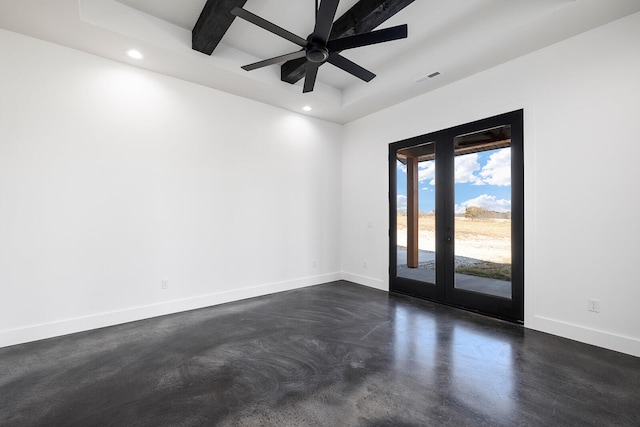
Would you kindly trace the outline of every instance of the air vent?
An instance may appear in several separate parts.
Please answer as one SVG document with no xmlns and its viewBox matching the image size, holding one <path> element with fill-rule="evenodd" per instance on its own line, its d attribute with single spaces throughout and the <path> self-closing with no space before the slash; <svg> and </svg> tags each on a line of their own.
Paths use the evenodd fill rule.
<svg viewBox="0 0 640 427">
<path fill-rule="evenodd" d="M 428 75 L 420 77 L 421 78 L 416 79 L 415 83 L 421 83 L 429 79 L 439 76 L 442 73 L 438 72 L 435 72 Z"/>
</svg>

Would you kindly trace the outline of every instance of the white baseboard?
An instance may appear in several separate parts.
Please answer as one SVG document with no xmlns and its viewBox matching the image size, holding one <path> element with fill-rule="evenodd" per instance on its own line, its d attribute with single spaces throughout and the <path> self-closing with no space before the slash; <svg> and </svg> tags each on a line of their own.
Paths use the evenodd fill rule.
<svg viewBox="0 0 640 427">
<path fill-rule="evenodd" d="M 344 272 L 337 272 L 323 275 L 303 278 L 294 280 L 267 284 L 190 298 L 137 307 L 48 323 L 0 332 L 0 348 L 99 328 L 212 306 L 259 296 L 327 283 L 340 279 L 388 292 L 388 286 L 383 280 Z M 541 316 L 534 316 L 533 321 L 525 323 L 525 327 L 612 350 L 640 357 L 640 340 L 633 338 L 596 330 Z"/>
<path fill-rule="evenodd" d="M 534 316 L 533 322 L 525 323 L 525 327 L 539 331 L 600 347 L 639 357 L 640 357 L 640 340 L 603 331 L 587 328 L 583 326 L 573 324 L 541 316 Z"/>
<path fill-rule="evenodd" d="M 34 325 L 12 330 L 0 331 L 0 348 L 64 335 L 146 319 L 154 317 L 207 307 L 226 303 L 325 283 L 342 279 L 341 273 L 337 272 L 328 274 L 275 283 L 263 284 L 262 285 L 178 300 L 169 301 L 157 304 L 135 307 L 116 311 L 101 313 L 89 316 L 69 319 L 43 324 Z"/>
<path fill-rule="evenodd" d="M 385 291 L 388 291 L 388 285 L 382 280 L 377 279 L 365 276 L 358 275 L 350 273 L 342 272 L 342 279 L 355 283 L 366 286 Z"/>
</svg>

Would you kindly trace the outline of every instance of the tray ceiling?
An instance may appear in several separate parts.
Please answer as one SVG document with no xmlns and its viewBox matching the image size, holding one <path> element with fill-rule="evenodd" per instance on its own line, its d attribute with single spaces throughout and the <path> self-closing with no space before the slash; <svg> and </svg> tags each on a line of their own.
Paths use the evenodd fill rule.
<svg viewBox="0 0 640 427">
<path fill-rule="evenodd" d="M 235 20 L 212 55 L 208 56 L 191 49 L 191 32 L 207 0 L 0 0 L 0 27 L 186 80 L 298 112 L 307 104 L 314 109 L 307 114 L 339 123 L 345 123 L 513 59 L 640 10 L 640 0 L 417 0 L 399 12 L 378 28 L 384 28 L 407 23 L 409 27 L 409 38 L 345 51 L 344 56 L 378 75 L 367 84 L 331 65 L 322 65 L 314 92 L 302 94 L 300 81 L 294 85 L 280 81 L 280 67 L 276 65 L 249 72 L 242 70 L 240 66 L 293 51 L 297 46 L 240 19 Z M 244 8 L 302 37 L 306 37 L 314 29 L 314 0 L 279 1 L 273 0 L 247 0 Z M 134 46 L 144 53 L 145 59 L 138 61 L 125 57 L 123 51 Z M 338 18 L 358 0 L 344 0 L 339 3 Z M 436 71 L 441 74 L 434 78 L 426 77 Z"/>
</svg>

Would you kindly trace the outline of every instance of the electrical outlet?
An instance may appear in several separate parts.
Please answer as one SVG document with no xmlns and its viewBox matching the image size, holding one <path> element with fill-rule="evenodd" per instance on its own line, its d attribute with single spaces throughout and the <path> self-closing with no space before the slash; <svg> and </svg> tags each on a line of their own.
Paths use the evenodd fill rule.
<svg viewBox="0 0 640 427">
<path fill-rule="evenodd" d="M 317 263 L 314 259 L 312 262 L 312 267 L 315 268 L 317 267 Z"/>
<path fill-rule="evenodd" d="M 161 289 L 165 290 L 169 288 L 169 281 L 167 280 L 161 280 Z"/>
<path fill-rule="evenodd" d="M 598 300 L 592 299 L 588 299 L 588 311 L 599 313 L 600 311 L 600 301 Z"/>
<path fill-rule="evenodd" d="M 367 266 L 367 261 L 363 261 L 363 268 L 365 268 L 366 270 Z"/>
</svg>

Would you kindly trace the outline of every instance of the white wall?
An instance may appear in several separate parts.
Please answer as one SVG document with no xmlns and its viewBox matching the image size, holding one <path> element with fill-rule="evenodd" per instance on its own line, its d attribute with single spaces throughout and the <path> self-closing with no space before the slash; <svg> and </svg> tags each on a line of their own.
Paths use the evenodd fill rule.
<svg viewBox="0 0 640 427">
<path fill-rule="evenodd" d="M 0 31 L 0 338 L 1 346 L 339 279 L 342 258 L 339 249 L 342 127 L 150 72 L 5 31 Z M 161 280 L 169 280 L 169 289 L 161 290 Z"/>
<path fill-rule="evenodd" d="M 640 274 L 638 270 L 640 227 L 638 220 L 640 173 L 640 13 L 621 20 L 346 125 L 343 153 L 343 267 L 345 278 L 387 290 L 388 242 L 387 159 L 388 143 L 520 108 L 525 111 L 525 326 L 640 356 Z M 586 311 L 588 297 L 601 300 L 601 312 L 597 314 Z"/>
</svg>

